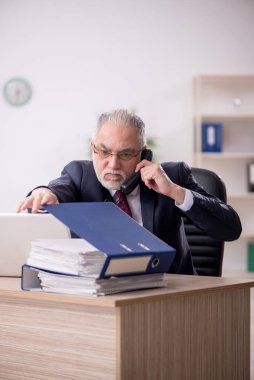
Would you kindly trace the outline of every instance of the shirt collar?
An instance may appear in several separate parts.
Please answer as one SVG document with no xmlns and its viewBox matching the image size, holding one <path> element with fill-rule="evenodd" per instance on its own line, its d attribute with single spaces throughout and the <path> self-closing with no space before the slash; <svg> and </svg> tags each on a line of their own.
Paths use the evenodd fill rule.
<svg viewBox="0 0 254 380">
<path fill-rule="evenodd" d="M 139 185 L 135 187 L 133 191 L 129 194 L 126 196 L 133 198 L 137 196 L 138 195 L 140 186 Z M 114 197 L 116 190 L 113 190 L 109 189 L 109 191 L 112 197 Z"/>
</svg>

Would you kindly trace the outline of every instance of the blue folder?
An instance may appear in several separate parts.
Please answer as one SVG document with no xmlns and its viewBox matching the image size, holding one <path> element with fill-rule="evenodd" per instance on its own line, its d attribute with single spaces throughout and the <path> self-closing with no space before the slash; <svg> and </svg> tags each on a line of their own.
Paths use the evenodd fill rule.
<svg viewBox="0 0 254 380">
<path fill-rule="evenodd" d="M 221 152 L 222 150 L 222 132 L 223 128 L 222 124 L 216 123 L 202 123 L 202 152 Z"/>
<path fill-rule="evenodd" d="M 73 232 L 79 237 L 89 242 L 97 249 L 104 253 L 106 258 L 102 269 L 99 278 L 106 278 L 112 276 L 149 273 L 162 273 L 168 271 L 174 259 L 176 250 L 158 238 L 146 229 L 137 223 L 113 203 L 109 202 L 86 202 L 84 203 L 66 203 L 54 205 L 47 205 L 43 206 L 46 210 L 62 222 Z M 126 272 L 126 264 L 130 270 Z M 147 260 L 139 259 L 146 256 Z M 137 263 L 139 269 L 134 268 Z M 122 260 L 127 258 L 129 260 Z"/>
</svg>

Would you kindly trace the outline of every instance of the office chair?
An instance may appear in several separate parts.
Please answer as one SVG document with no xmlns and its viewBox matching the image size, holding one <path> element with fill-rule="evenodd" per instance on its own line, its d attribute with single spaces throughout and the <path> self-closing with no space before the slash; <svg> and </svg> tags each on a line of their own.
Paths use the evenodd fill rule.
<svg viewBox="0 0 254 380">
<path fill-rule="evenodd" d="M 185 232 L 190 248 L 195 269 L 199 275 L 208 276 L 221 276 L 222 272 L 222 268 L 224 248 L 224 242 L 218 241 L 210 237 L 204 232 L 197 227 L 193 225 L 191 221 L 185 216 L 183 216 Z M 224 182 L 217 174 L 210 170 L 198 168 L 192 168 L 192 173 L 199 184 L 208 192 L 213 195 L 214 195 L 225 203 L 227 198 L 226 193 L 226 188 Z"/>
</svg>

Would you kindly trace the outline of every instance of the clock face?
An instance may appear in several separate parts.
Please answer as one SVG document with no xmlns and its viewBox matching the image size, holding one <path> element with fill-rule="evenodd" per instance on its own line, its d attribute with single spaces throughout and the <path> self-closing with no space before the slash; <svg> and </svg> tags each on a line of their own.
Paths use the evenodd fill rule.
<svg viewBox="0 0 254 380">
<path fill-rule="evenodd" d="M 25 79 L 19 78 L 11 78 L 5 85 L 3 89 L 3 92 L 5 100 L 10 104 L 14 106 L 21 106 L 27 103 L 30 99 L 32 95 L 32 90 L 30 85 Z"/>
</svg>

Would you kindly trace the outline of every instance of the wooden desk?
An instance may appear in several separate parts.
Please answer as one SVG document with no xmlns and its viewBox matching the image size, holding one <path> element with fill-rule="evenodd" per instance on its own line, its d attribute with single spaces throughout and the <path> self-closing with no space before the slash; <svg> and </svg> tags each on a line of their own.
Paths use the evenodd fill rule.
<svg viewBox="0 0 254 380">
<path fill-rule="evenodd" d="M 0 379 L 7 380 L 17 379 L 32 380 L 78 379 L 87 380 L 99 379 L 138 380 L 162 380 L 166 379 L 179 380 L 244 380 L 250 378 L 250 287 L 254 286 L 254 281 L 245 279 L 213 278 L 168 275 L 168 288 L 133 292 L 99 298 L 19 291 L 20 279 L 0 278 L 0 362 Z"/>
</svg>

